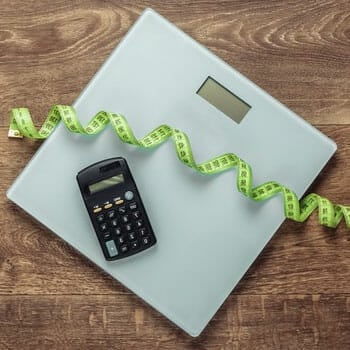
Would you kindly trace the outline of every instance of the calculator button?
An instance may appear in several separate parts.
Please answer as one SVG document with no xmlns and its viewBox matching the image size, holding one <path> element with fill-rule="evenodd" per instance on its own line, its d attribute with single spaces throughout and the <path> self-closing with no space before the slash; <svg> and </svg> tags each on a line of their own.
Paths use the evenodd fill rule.
<svg viewBox="0 0 350 350">
<path fill-rule="evenodd" d="M 141 236 L 145 236 L 147 234 L 147 230 L 145 228 L 141 228 L 139 231 L 139 232 Z"/>
<path fill-rule="evenodd" d="M 93 213 L 98 213 L 102 211 L 102 208 L 100 207 L 95 208 L 93 209 Z"/>
<path fill-rule="evenodd" d="M 126 208 L 127 207 L 123 206 L 118 208 L 118 212 L 121 214 L 125 214 L 126 212 Z"/>
<path fill-rule="evenodd" d="M 136 226 L 139 228 L 143 226 L 143 221 L 142 220 L 138 220 L 137 222 L 136 220 Z"/>
<path fill-rule="evenodd" d="M 125 225 L 126 232 L 127 231 L 131 231 L 132 229 L 132 225 L 130 224 L 129 224 Z"/>
<path fill-rule="evenodd" d="M 115 216 L 115 211 L 113 210 L 111 210 L 106 213 L 108 214 L 106 214 L 108 219 L 113 219 Z"/>
<path fill-rule="evenodd" d="M 124 200 L 118 199 L 120 200 L 116 200 L 115 203 L 115 205 L 120 205 L 124 203 Z"/>
<path fill-rule="evenodd" d="M 128 250 L 128 245 L 126 244 L 122 245 L 120 248 L 121 252 L 126 253 Z"/>
<path fill-rule="evenodd" d="M 96 220 L 99 222 L 103 222 L 104 220 L 104 216 L 105 215 L 101 214 L 97 216 Z"/>
<path fill-rule="evenodd" d="M 135 240 L 136 239 L 136 235 L 135 232 L 130 232 L 128 235 L 129 240 Z"/>
<path fill-rule="evenodd" d="M 108 209 L 112 207 L 112 205 L 113 204 L 109 203 L 105 205 L 104 204 L 104 209 Z"/>
<path fill-rule="evenodd" d="M 138 219 L 141 217 L 141 213 L 138 211 L 136 211 L 132 213 L 133 218 Z"/>
<path fill-rule="evenodd" d="M 134 197 L 134 193 L 131 191 L 126 191 L 124 195 L 125 199 L 128 200 L 132 200 Z"/>
<path fill-rule="evenodd" d="M 107 223 L 102 223 L 100 226 L 100 230 L 103 231 L 107 230 Z"/>
<path fill-rule="evenodd" d="M 114 257 L 114 256 L 118 255 L 118 251 L 116 246 L 114 240 L 110 240 L 106 242 L 105 243 L 106 247 L 108 252 L 110 256 L 110 257 Z"/>
<path fill-rule="evenodd" d="M 113 219 L 111 222 L 111 226 L 113 227 L 117 227 L 118 226 L 118 222 L 117 219 Z"/>
<path fill-rule="evenodd" d="M 125 243 L 125 238 L 123 236 L 119 236 L 117 239 L 118 243 L 121 244 Z"/>
<path fill-rule="evenodd" d="M 150 242 L 150 237 L 148 236 L 144 236 L 146 237 L 143 237 L 142 241 L 143 245 L 148 245 Z"/>
<path fill-rule="evenodd" d="M 117 235 L 121 235 L 121 229 L 122 228 L 118 227 L 114 229 L 114 233 Z"/>
<path fill-rule="evenodd" d="M 134 210 L 137 209 L 137 203 L 135 202 L 133 202 L 129 204 L 129 208 L 130 210 Z"/>
<path fill-rule="evenodd" d="M 128 215 L 124 215 L 123 217 L 122 215 L 122 220 L 125 224 L 126 223 L 129 221 L 129 216 Z"/>
<path fill-rule="evenodd" d="M 103 236 L 103 237 L 105 240 L 111 238 L 111 233 L 108 231 L 104 233 Z"/>
<path fill-rule="evenodd" d="M 135 241 L 131 242 L 131 248 L 133 249 L 137 249 L 139 245 L 138 242 L 139 241 Z"/>
</svg>

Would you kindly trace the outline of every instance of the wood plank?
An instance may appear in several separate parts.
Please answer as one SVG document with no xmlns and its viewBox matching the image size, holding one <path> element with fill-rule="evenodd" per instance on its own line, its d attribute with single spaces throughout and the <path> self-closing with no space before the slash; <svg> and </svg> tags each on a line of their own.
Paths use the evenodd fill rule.
<svg viewBox="0 0 350 350">
<path fill-rule="evenodd" d="M 3 212 L 0 218 L 0 227 L 7 227 L 0 235 L 0 294 L 19 293 L 17 294 L 68 294 L 74 291 L 85 294 L 123 294 L 129 292 L 82 257 L 66 244 L 42 227 L 3 196 L 0 196 L 0 202 Z M 319 226 L 316 214 L 307 223 L 302 224 L 286 221 L 241 282 L 236 293 L 242 294 L 295 293 L 349 293 L 350 268 L 349 231 L 343 223 L 336 231 Z M 349 204 L 348 185 L 350 169 L 347 165 L 350 161 L 350 146 L 348 142 L 350 134 L 350 126 L 324 126 L 320 129 L 338 143 L 339 149 L 337 153 L 312 187 L 312 191 L 328 197 L 336 203 Z M 2 180 L 0 190 L 3 194 L 20 170 L 27 162 L 40 143 L 29 140 L 7 140 L 5 128 L 0 128 L 0 152 L 3 156 L 1 170 Z M 47 278 L 54 272 L 53 280 L 49 284 Z"/>
<path fill-rule="evenodd" d="M 0 296 L 0 324 L 1 332 L 0 349 L 45 349 L 49 348 L 70 349 L 142 349 L 179 349 L 183 350 L 238 349 L 323 349 L 342 350 L 350 347 L 350 295 L 296 295 L 257 296 L 253 295 L 231 296 L 210 323 L 210 327 L 205 330 L 199 338 L 192 338 L 188 336 L 155 311 L 141 302 L 136 297 L 128 295 L 120 296 L 112 296 L 92 295 L 83 297 L 79 296 Z"/>
<path fill-rule="evenodd" d="M 349 43 L 345 40 L 349 22 L 347 14 L 350 10 L 350 3 L 346 1 L 297 2 L 287 10 L 284 2 L 254 2 L 247 6 L 243 2 L 233 1 L 220 6 L 217 2 L 187 3 L 191 11 L 178 11 L 177 1 L 164 4 L 153 2 L 154 8 L 266 90 L 312 123 L 333 124 L 350 124 L 349 110 L 350 104 L 350 70 Z M 141 2 L 135 6 L 126 1 L 103 3 L 91 0 L 78 5 L 70 2 L 50 1 L 32 3 L 26 11 L 26 15 L 19 17 L 16 6 L 3 6 L 5 21 L 0 22 L 0 88 L 2 92 L 0 108 L 0 126 L 6 126 L 9 109 L 19 106 L 27 106 L 33 111 L 37 124 L 41 123 L 50 107 L 56 103 L 71 104 L 99 67 L 136 19 L 146 3 Z"/>
</svg>

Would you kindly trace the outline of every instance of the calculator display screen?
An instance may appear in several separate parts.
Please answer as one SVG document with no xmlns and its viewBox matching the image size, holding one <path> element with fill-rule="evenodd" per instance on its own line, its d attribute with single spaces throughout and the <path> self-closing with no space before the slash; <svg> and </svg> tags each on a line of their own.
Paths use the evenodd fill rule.
<svg viewBox="0 0 350 350">
<path fill-rule="evenodd" d="M 92 184 L 88 186 L 90 193 L 90 194 L 94 194 L 100 191 L 108 188 L 113 186 L 124 182 L 124 178 L 123 174 L 119 174 Z"/>
</svg>

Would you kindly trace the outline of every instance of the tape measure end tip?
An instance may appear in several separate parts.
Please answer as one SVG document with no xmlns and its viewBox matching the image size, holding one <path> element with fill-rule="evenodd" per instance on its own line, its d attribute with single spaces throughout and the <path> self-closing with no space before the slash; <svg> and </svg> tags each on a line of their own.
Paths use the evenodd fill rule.
<svg viewBox="0 0 350 350">
<path fill-rule="evenodd" d="M 9 129 L 8 134 L 8 138 L 23 138 L 23 135 L 17 130 Z"/>
</svg>

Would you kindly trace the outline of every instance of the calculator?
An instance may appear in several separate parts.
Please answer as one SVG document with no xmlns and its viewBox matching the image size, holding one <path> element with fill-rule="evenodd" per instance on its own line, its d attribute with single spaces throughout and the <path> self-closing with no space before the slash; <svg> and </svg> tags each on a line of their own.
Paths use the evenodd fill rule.
<svg viewBox="0 0 350 350">
<path fill-rule="evenodd" d="M 106 260 L 115 260 L 130 256 L 145 250 L 156 244 L 156 239 L 138 190 L 127 163 L 125 159 L 121 157 L 117 157 L 100 161 L 89 166 L 81 170 L 76 176 L 79 187 L 94 229 Z"/>
</svg>

